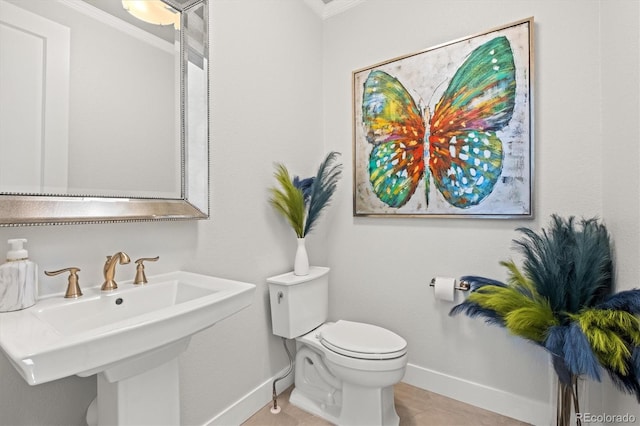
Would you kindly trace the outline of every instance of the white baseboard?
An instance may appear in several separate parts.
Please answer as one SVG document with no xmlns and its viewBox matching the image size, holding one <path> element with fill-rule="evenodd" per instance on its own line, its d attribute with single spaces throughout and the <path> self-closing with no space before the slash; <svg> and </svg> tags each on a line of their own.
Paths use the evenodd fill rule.
<svg viewBox="0 0 640 426">
<path fill-rule="evenodd" d="M 272 384 L 274 379 L 281 376 L 286 372 L 287 368 L 285 368 L 272 378 L 265 381 L 206 423 L 205 426 L 219 426 L 240 425 L 261 409 L 272 400 Z M 294 383 L 294 376 L 293 371 L 288 376 L 277 383 L 276 391 L 279 393 L 286 389 Z"/>
<path fill-rule="evenodd" d="M 522 421 L 536 425 L 552 425 L 552 409 L 548 403 L 526 398 L 480 384 L 431 370 L 409 363 L 402 382 L 439 394 L 491 411 Z M 272 400 L 272 383 L 275 378 L 285 373 L 286 367 L 272 378 L 265 381 L 206 423 L 205 426 L 219 426 L 240 425 Z M 280 392 L 293 384 L 295 375 L 291 374 L 277 384 L 277 391 Z"/>
<path fill-rule="evenodd" d="M 431 370 L 409 363 L 402 382 L 457 400 L 522 421 L 536 425 L 547 425 L 552 424 L 552 407 L 547 403 L 523 397 L 497 389 Z"/>
</svg>

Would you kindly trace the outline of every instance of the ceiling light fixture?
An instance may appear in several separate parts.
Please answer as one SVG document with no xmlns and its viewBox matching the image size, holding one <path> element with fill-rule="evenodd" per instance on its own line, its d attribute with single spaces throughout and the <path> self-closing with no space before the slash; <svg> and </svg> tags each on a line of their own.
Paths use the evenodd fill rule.
<svg viewBox="0 0 640 426">
<path fill-rule="evenodd" d="M 138 19 L 148 23 L 159 25 L 173 25 L 176 29 L 180 29 L 180 13 L 162 1 L 160 0 L 122 0 L 122 5 L 125 10 Z"/>
</svg>

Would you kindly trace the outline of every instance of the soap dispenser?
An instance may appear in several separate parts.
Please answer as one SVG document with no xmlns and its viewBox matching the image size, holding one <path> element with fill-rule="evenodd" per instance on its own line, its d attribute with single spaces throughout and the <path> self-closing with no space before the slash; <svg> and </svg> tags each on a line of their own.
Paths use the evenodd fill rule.
<svg viewBox="0 0 640 426">
<path fill-rule="evenodd" d="M 7 312 L 19 310 L 27 308 L 35 304 L 37 296 L 37 275 L 38 269 L 36 264 L 28 259 L 28 252 L 22 245 L 28 241 L 25 239 L 8 239 L 10 249 L 7 254 L 7 262 L 0 266 L 0 312 Z"/>
</svg>

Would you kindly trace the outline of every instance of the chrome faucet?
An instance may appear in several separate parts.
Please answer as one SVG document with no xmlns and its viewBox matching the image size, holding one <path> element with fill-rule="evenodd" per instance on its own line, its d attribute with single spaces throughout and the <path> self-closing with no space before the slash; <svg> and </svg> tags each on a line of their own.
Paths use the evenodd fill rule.
<svg viewBox="0 0 640 426">
<path fill-rule="evenodd" d="M 114 280 L 116 263 L 122 264 L 121 265 L 130 263 L 130 258 L 126 253 L 122 252 L 118 252 L 112 256 L 108 256 L 103 269 L 105 282 L 102 284 L 101 291 L 109 291 L 117 289 L 117 284 Z"/>
</svg>

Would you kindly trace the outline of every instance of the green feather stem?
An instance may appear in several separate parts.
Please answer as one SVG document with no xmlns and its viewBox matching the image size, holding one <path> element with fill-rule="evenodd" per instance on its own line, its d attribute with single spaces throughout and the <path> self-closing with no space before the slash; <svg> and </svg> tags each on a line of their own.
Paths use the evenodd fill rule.
<svg viewBox="0 0 640 426">
<path fill-rule="evenodd" d="M 507 282 L 510 285 L 521 289 L 525 292 L 532 296 L 537 293 L 534 283 L 527 277 L 519 269 L 513 260 L 507 261 L 501 261 L 500 264 L 508 269 L 509 275 Z"/>
<path fill-rule="evenodd" d="M 543 303 L 539 304 L 532 301 L 531 305 L 513 310 L 506 315 L 505 320 L 505 325 L 513 334 L 533 341 L 539 344 L 543 344 L 546 339 L 548 330 L 551 327 L 558 324 L 548 303 Z"/>
<path fill-rule="evenodd" d="M 500 317 L 504 318 L 510 312 L 521 307 L 528 306 L 529 300 L 525 295 L 511 287 L 485 286 L 470 294 L 467 301 L 478 304 L 481 308 L 489 309 L 497 313 Z"/>
<path fill-rule="evenodd" d="M 545 341 L 548 328 L 558 324 L 546 299 L 540 297 L 534 289 L 532 295 L 525 294 L 515 287 L 486 286 L 469 295 L 468 301 L 476 304 L 485 309 L 489 309 L 495 312 L 504 319 L 505 325 L 513 334 L 533 341 L 539 344 Z"/>
<path fill-rule="evenodd" d="M 572 317 L 577 321 L 596 355 L 602 364 L 624 375 L 628 374 L 627 364 L 632 352 L 633 347 L 640 346 L 640 319 L 627 312 L 619 310 L 597 309 L 586 309 Z"/>
<path fill-rule="evenodd" d="M 284 216 L 292 227 L 298 238 L 302 238 L 305 234 L 304 229 L 306 208 L 302 191 L 294 186 L 287 168 L 281 164 L 277 164 L 274 175 L 281 188 L 270 187 L 271 196 L 270 202 L 273 207 Z"/>
</svg>

